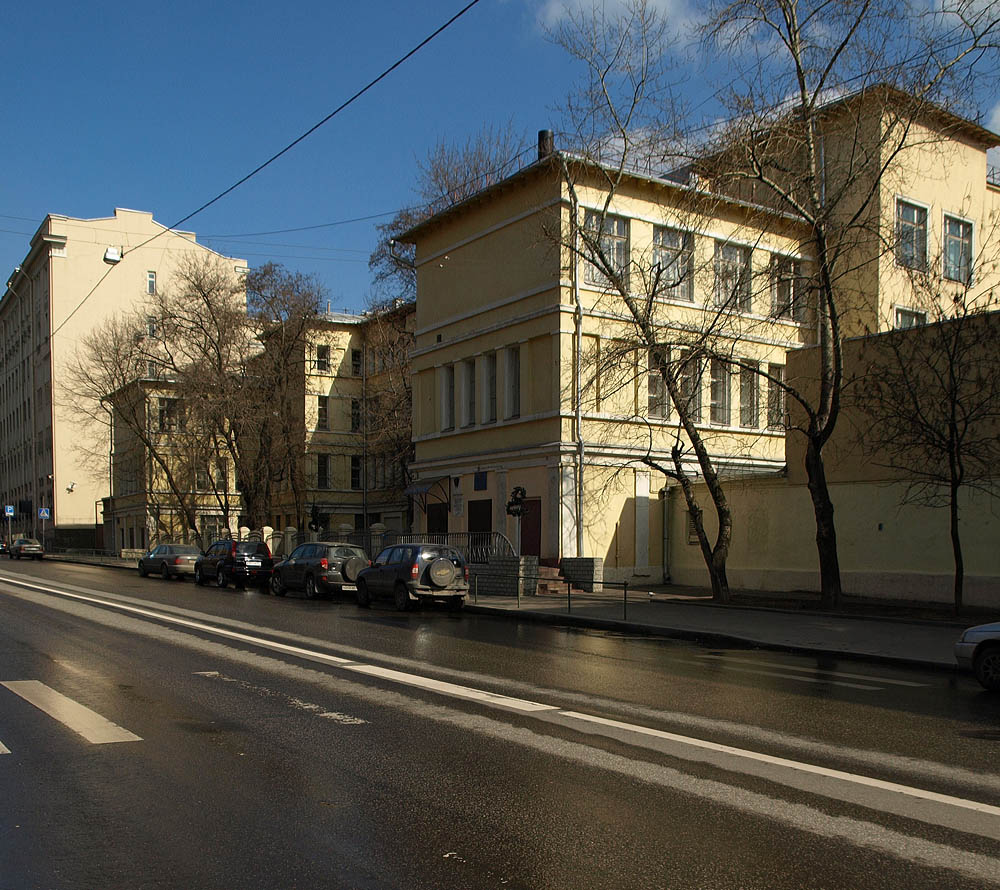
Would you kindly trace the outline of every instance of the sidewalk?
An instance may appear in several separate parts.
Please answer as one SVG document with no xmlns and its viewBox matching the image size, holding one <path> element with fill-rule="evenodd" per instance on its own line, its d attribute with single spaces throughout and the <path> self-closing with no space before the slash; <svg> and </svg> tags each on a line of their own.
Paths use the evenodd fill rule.
<svg viewBox="0 0 1000 890">
<path fill-rule="evenodd" d="M 847 601 L 845 611 L 833 613 L 802 607 L 815 595 L 772 592 L 734 592 L 734 599 L 747 602 L 731 605 L 716 605 L 706 590 L 659 585 L 630 588 L 627 603 L 623 604 L 621 589 L 597 594 L 573 593 L 568 605 L 566 596 L 553 594 L 517 598 L 471 595 L 465 609 L 471 613 L 491 614 L 521 620 L 694 640 L 713 645 L 744 645 L 832 657 L 849 657 L 955 670 L 953 645 L 965 627 L 1000 618 L 998 614 L 984 613 L 956 621 L 941 610 L 933 620 L 905 615 L 908 609 L 894 602 Z M 46 558 L 60 561 L 103 565 L 135 571 L 135 563 L 118 559 L 54 554 Z M 914 604 L 908 611 L 918 614 L 928 610 Z"/>
</svg>

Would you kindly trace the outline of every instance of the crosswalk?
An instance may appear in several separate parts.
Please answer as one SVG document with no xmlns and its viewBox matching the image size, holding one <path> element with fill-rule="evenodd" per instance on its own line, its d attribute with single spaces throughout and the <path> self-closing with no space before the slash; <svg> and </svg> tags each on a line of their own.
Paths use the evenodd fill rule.
<svg viewBox="0 0 1000 890">
<path fill-rule="evenodd" d="M 1 686 L 68 728 L 91 744 L 103 744 L 142 741 L 141 737 L 116 724 L 89 708 L 37 680 L 0 681 Z M 0 739 L 0 755 L 13 753 Z"/>
</svg>

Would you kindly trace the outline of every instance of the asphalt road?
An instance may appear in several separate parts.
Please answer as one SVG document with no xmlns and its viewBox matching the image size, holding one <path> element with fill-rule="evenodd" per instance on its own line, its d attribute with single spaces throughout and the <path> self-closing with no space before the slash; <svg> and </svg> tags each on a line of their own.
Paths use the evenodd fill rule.
<svg viewBox="0 0 1000 890">
<path fill-rule="evenodd" d="M 0 889 L 118 888 L 937 888 L 1000 887 L 1000 702 L 962 675 L 802 657 L 522 624 L 490 616 L 360 610 L 354 605 L 168 583 L 100 567 L 3 562 L 0 576 Z"/>
</svg>

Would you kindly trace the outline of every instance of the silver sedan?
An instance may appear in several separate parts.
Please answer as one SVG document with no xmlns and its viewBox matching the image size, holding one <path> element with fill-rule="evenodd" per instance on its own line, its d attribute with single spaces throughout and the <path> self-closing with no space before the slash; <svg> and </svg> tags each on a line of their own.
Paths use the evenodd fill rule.
<svg viewBox="0 0 1000 890">
<path fill-rule="evenodd" d="M 194 575 L 195 560 L 202 554 L 196 546 L 179 544 L 161 544 L 142 556 L 138 561 L 138 570 L 140 576 L 157 573 L 165 580 Z"/>
<path fill-rule="evenodd" d="M 985 688 L 992 691 L 1000 691 L 1000 621 L 972 627 L 964 631 L 954 648 L 956 660 L 961 668 L 972 670 L 980 684 Z"/>
</svg>

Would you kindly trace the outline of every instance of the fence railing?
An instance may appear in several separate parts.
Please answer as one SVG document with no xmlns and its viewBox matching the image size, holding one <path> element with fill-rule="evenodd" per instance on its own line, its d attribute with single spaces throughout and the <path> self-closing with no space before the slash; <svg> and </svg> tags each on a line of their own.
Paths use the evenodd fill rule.
<svg viewBox="0 0 1000 890">
<path fill-rule="evenodd" d="M 493 557 L 514 557 L 514 547 L 506 536 L 498 532 L 405 533 L 388 531 L 382 533 L 367 531 L 348 533 L 338 533 L 330 531 L 319 534 L 319 540 L 330 541 L 341 541 L 361 546 L 372 559 L 382 550 L 391 546 L 415 543 L 429 543 L 450 547 L 458 551 L 470 565 L 486 565 Z M 307 534 L 301 540 L 308 540 Z"/>
<path fill-rule="evenodd" d="M 1000 166 L 988 166 L 986 178 L 989 185 L 1000 187 Z"/>
</svg>

